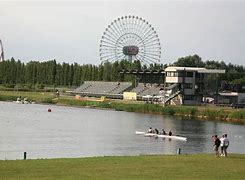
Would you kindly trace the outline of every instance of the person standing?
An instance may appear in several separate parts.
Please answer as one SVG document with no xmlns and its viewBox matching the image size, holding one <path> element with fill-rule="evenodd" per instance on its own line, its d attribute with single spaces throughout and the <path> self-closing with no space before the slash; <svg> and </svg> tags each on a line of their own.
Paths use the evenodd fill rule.
<svg viewBox="0 0 245 180">
<path fill-rule="evenodd" d="M 220 139 L 216 136 L 218 135 L 214 135 L 213 138 L 214 143 L 213 147 L 215 152 L 215 156 L 218 157 L 219 157 L 219 153 Z"/>
<path fill-rule="evenodd" d="M 227 137 L 227 134 L 225 134 L 224 137 L 224 156 L 227 157 L 227 149 L 229 145 L 229 141 Z"/>
<path fill-rule="evenodd" d="M 220 142 L 221 152 L 220 156 L 225 156 L 224 151 L 224 144 L 225 138 L 223 134 L 221 138 L 220 137 Z"/>
</svg>

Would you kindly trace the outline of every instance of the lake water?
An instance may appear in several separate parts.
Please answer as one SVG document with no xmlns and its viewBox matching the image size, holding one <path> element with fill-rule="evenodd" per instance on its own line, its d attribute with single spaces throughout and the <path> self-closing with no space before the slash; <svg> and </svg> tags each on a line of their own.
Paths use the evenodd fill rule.
<svg viewBox="0 0 245 180">
<path fill-rule="evenodd" d="M 190 120 L 181 120 L 181 118 L 144 114 L 84 108 L 67 107 L 50 105 L 26 104 L 18 104 L 10 102 L 0 102 L 0 159 L 23 159 L 23 153 L 27 151 L 27 159 L 50 158 L 84 157 L 101 156 L 139 155 L 144 154 L 176 154 L 177 149 L 180 148 L 182 153 L 188 154 L 195 153 L 212 153 L 212 144 L 211 135 L 216 134 L 220 135 L 227 133 L 230 141 L 230 145 L 228 151 L 234 153 L 245 153 L 245 126 L 235 125 L 225 123 L 209 122 Z M 149 127 L 170 130 L 174 133 L 188 138 L 187 142 L 157 138 L 145 137 L 141 135 L 135 135 L 135 131 L 146 131 Z M 50 107 L 53 112 L 47 112 Z"/>
</svg>

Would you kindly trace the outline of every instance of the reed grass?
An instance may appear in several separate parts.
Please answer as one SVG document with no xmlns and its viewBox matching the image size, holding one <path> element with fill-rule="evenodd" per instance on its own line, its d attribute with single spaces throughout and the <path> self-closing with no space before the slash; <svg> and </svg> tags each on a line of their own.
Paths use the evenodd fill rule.
<svg viewBox="0 0 245 180">
<path fill-rule="evenodd" d="M 22 92 L 0 91 L 0 101 L 15 101 L 19 96 L 28 98 L 28 100 L 38 102 L 36 103 L 41 103 L 56 104 L 73 106 L 84 107 L 89 107 L 102 108 L 113 109 L 117 111 L 137 112 L 142 113 L 150 113 L 162 115 L 173 115 L 186 117 L 217 121 L 230 122 L 241 124 L 245 124 L 245 110 L 241 109 L 234 109 L 228 108 L 218 107 L 186 106 L 166 106 L 164 107 L 160 105 L 156 104 L 151 104 L 135 102 L 135 103 L 131 101 L 127 103 L 126 101 L 117 100 L 108 101 L 110 100 L 104 101 L 100 101 L 99 99 L 91 100 L 79 100 L 72 98 L 74 97 L 69 97 L 63 96 L 59 98 L 55 98 L 54 94 L 48 92 L 44 93 L 36 92 Z"/>
</svg>

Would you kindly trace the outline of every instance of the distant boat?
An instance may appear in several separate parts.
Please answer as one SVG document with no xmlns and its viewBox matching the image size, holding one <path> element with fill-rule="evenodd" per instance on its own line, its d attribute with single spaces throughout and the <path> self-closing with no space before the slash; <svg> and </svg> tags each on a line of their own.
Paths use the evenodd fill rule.
<svg viewBox="0 0 245 180">
<path fill-rule="evenodd" d="M 144 135 L 146 137 L 156 137 L 163 138 L 174 139 L 178 140 L 187 141 L 187 138 L 185 137 L 170 135 L 172 136 L 167 135 L 157 134 L 144 132 L 138 131 L 136 131 L 135 134 L 140 135 Z"/>
<path fill-rule="evenodd" d="M 16 101 L 12 101 L 19 104 L 34 104 L 35 102 L 28 101 L 28 100 L 29 99 L 25 98 L 22 100 L 19 96 Z"/>
</svg>

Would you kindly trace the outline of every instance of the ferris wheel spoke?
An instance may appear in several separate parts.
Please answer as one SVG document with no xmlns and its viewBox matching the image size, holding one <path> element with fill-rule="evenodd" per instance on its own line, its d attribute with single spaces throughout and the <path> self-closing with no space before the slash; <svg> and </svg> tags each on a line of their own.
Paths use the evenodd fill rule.
<svg viewBox="0 0 245 180">
<path fill-rule="evenodd" d="M 117 34 L 117 38 L 121 36 L 123 33 L 124 35 L 124 32 L 121 26 L 120 26 L 122 19 L 120 18 L 116 19 L 118 20 L 114 20 L 114 26 L 112 27 L 113 29 Z"/>
<path fill-rule="evenodd" d="M 117 41 L 120 41 L 120 45 L 121 43 L 123 47 L 124 46 L 126 45 L 126 38 L 125 37 L 121 37 L 123 38 L 119 38 L 121 39 Z"/>
<path fill-rule="evenodd" d="M 156 61 L 153 61 L 152 58 L 148 57 L 145 57 L 145 61 L 146 60 L 151 63 L 156 63 Z M 157 61 L 158 61 L 158 60 L 157 59 Z"/>
<path fill-rule="evenodd" d="M 141 21 L 141 22 L 139 30 L 141 37 L 143 36 L 145 30 L 148 26 L 149 25 L 144 22 L 146 20 Z"/>
<path fill-rule="evenodd" d="M 106 59 L 107 60 L 111 59 L 115 57 L 115 55 L 111 55 L 109 56 L 104 56 L 100 58 L 102 59 Z"/>
<path fill-rule="evenodd" d="M 142 60 L 142 61 L 146 61 L 148 63 L 156 63 L 154 61 L 149 58 L 142 55 L 140 55 L 140 56 Z"/>
<path fill-rule="evenodd" d="M 108 26 L 108 28 L 106 28 L 106 30 L 105 34 L 108 35 L 115 37 L 113 38 L 116 39 L 118 38 L 118 36 L 117 32 L 113 31 L 115 30 L 110 27 L 112 26 Z"/>
<path fill-rule="evenodd" d="M 111 62 L 113 62 L 118 61 L 117 56 L 114 56 L 111 60 Z"/>
<path fill-rule="evenodd" d="M 160 55 L 161 53 L 161 51 L 152 51 L 146 50 L 145 53 L 151 53 Z"/>
<path fill-rule="evenodd" d="M 121 21 L 123 20 L 119 19 L 115 25 L 117 25 L 115 27 L 119 33 L 119 37 L 123 35 L 124 34 L 125 34 L 124 30 L 121 25 Z"/>
<path fill-rule="evenodd" d="M 105 31 L 103 35 L 105 36 L 109 36 L 109 37 L 114 39 L 116 41 L 118 37 L 118 36 L 113 30 L 109 29 L 107 29 L 106 33 Z"/>
<path fill-rule="evenodd" d="M 140 20 L 140 17 L 138 20 L 138 26 L 136 28 L 137 32 L 140 34 L 141 38 L 143 33 L 142 32 L 142 28 L 144 24 L 143 25 L 143 21 Z"/>
<path fill-rule="evenodd" d="M 144 42 L 145 45 L 152 44 L 152 43 L 156 43 L 158 41 L 156 40 L 153 39 L 153 40 L 146 42 Z"/>
<path fill-rule="evenodd" d="M 125 18 L 123 17 L 122 16 L 120 22 L 119 20 L 119 24 L 120 30 L 121 30 L 123 34 L 127 33 L 125 26 Z"/>
<path fill-rule="evenodd" d="M 144 26 L 142 30 L 142 35 L 141 33 L 142 38 L 143 38 L 145 34 L 149 31 L 151 31 L 151 26 L 152 25 L 148 24 Z"/>
<path fill-rule="evenodd" d="M 111 39 L 105 36 L 102 36 L 102 40 L 107 40 L 105 41 L 111 42 L 116 44 L 116 42 L 112 37 Z"/>
<path fill-rule="evenodd" d="M 116 57 L 116 61 L 121 60 L 123 59 L 120 59 L 126 55 L 122 54 Z"/>
<path fill-rule="evenodd" d="M 149 36 L 144 37 L 144 42 L 146 42 L 153 39 L 156 40 L 158 40 L 159 39 L 155 32 L 152 33 L 148 35 Z"/>
<path fill-rule="evenodd" d="M 160 58 L 159 56 L 159 58 L 153 57 L 152 56 L 145 53 L 145 57 L 146 57 L 157 60 L 158 62 Z"/>
<path fill-rule="evenodd" d="M 140 23 L 140 25 L 139 32 L 141 33 L 141 37 L 143 35 L 146 28 L 148 28 L 148 22 L 143 19 Z"/>
<path fill-rule="evenodd" d="M 145 54 L 157 57 L 159 57 L 160 54 L 156 54 L 147 52 L 145 52 Z"/>
<path fill-rule="evenodd" d="M 99 47 L 103 48 L 101 47 L 106 47 L 115 48 L 115 46 L 111 46 L 106 44 L 104 44 Z"/>
<path fill-rule="evenodd" d="M 116 47 L 116 43 L 111 42 L 107 40 L 103 39 L 104 40 L 100 40 L 102 41 L 106 44 L 108 44 L 114 47 Z"/>
<path fill-rule="evenodd" d="M 156 47 L 154 48 L 156 48 L 160 46 L 160 43 L 156 43 L 154 44 L 146 44 L 145 47 L 147 49 Z"/>
<path fill-rule="evenodd" d="M 118 40 L 118 37 L 116 36 L 117 34 L 112 33 L 109 30 L 107 33 L 104 34 L 104 37 L 109 38 L 116 42 Z M 103 36 L 102 36 L 103 37 Z"/>
<path fill-rule="evenodd" d="M 120 37 L 122 33 L 118 27 L 117 26 L 117 22 L 115 22 L 112 27 L 112 31 L 114 35 L 116 38 L 117 40 L 119 36 Z"/>
<path fill-rule="evenodd" d="M 115 51 L 106 51 L 102 53 L 99 54 L 101 55 L 105 55 L 114 54 Z"/>
<path fill-rule="evenodd" d="M 135 17 L 132 22 L 132 27 L 133 25 L 134 31 L 132 32 L 136 33 L 137 33 L 138 22 L 137 24 L 138 19 Z"/>
<path fill-rule="evenodd" d="M 127 21 L 129 21 L 129 17 L 127 16 L 125 16 L 125 23 L 124 21 L 125 25 L 127 34 L 129 32 L 130 32 L 129 26 L 129 22 Z"/>
<path fill-rule="evenodd" d="M 154 31 L 152 27 L 151 29 L 149 29 L 143 34 L 142 38 L 145 40 L 152 32 L 153 30 Z M 155 32 L 153 32 L 153 33 L 154 33 Z"/>
</svg>

